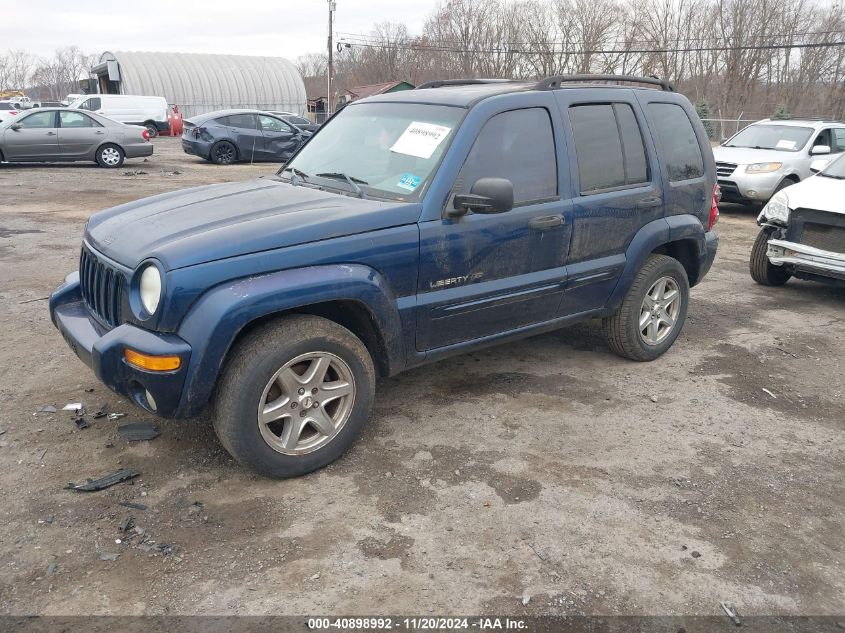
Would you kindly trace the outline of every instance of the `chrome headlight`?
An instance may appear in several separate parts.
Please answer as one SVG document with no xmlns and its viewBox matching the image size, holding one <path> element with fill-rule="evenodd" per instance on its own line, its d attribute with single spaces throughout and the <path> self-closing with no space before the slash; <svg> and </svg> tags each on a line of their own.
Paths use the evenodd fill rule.
<svg viewBox="0 0 845 633">
<path fill-rule="evenodd" d="M 779 162 L 769 162 L 767 163 L 759 163 L 747 165 L 745 171 L 750 174 L 759 173 L 770 173 L 775 172 L 782 168 L 783 163 Z"/>
<path fill-rule="evenodd" d="M 162 282 L 161 275 L 157 267 L 153 264 L 148 264 L 143 270 L 140 277 L 139 287 L 139 291 L 141 302 L 144 308 L 149 315 L 154 315 L 159 305 L 162 292 Z"/>
<path fill-rule="evenodd" d="M 768 220 L 778 222 L 783 224 L 787 224 L 790 212 L 788 198 L 785 192 L 781 191 L 774 195 L 764 207 L 761 213 L 762 217 Z"/>
</svg>

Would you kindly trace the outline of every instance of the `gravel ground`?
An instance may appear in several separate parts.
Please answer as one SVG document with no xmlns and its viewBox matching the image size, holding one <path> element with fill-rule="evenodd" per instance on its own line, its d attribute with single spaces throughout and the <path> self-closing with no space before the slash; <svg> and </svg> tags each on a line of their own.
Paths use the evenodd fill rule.
<svg viewBox="0 0 845 633">
<path fill-rule="evenodd" d="M 713 272 L 693 291 L 688 322 L 674 349 L 653 364 L 635 364 L 611 355 L 591 323 L 422 367 L 380 383 L 374 416 L 360 441 L 338 462 L 315 474 L 282 483 L 258 478 L 237 465 L 219 446 L 206 415 L 190 421 L 159 421 L 160 438 L 130 444 L 117 435 L 117 422 L 101 418 L 79 431 L 68 412 L 34 413 L 44 406 L 82 401 L 90 412 L 101 407 L 128 414 L 120 423 L 149 417 L 103 387 L 70 351 L 50 322 L 44 298 L 76 264 L 84 220 L 101 208 L 180 187 L 272 174 L 274 165 L 219 167 L 182 154 L 176 139 L 161 138 L 152 157 L 109 172 L 88 164 L 0 168 L 0 614 L 423 614 L 721 614 L 719 600 L 729 600 L 744 614 L 845 614 L 845 484 L 843 367 L 845 291 L 796 280 L 777 290 L 754 285 L 746 266 L 756 228 L 753 211 L 737 207 L 725 209 L 719 227 L 723 242 Z M 63 487 L 123 467 L 140 470 L 141 477 L 100 492 L 81 495 Z M 145 505 L 143 510 L 120 506 L 121 501 Z M 130 516 L 137 528 L 119 529 Z"/>
</svg>

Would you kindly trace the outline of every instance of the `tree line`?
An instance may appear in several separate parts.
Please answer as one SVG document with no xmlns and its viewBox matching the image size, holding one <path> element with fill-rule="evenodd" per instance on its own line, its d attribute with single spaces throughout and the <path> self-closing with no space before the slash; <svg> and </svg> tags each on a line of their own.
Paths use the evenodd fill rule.
<svg viewBox="0 0 845 633">
<path fill-rule="evenodd" d="M 76 45 L 57 49 L 50 58 L 37 57 L 23 50 L 9 50 L 4 54 L 0 52 L 0 91 L 12 90 L 25 91 L 34 100 L 60 101 L 70 94 L 80 92 L 80 80 L 88 77 L 91 69 L 97 60 L 97 56 L 84 53 Z"/>
<path fill-rule="evenodd" d="M 335 83 L 339 91 L 358 85 L 405 79 L 415 84 L 434 79 L 467 77 L 532 78 L 574 73 L 612 73 L 659 76 L 670 80 L 705 113 L 715 118 L 760 118 L 776 114 L 845 118 L 845 5 L 817 0 L 533 0 L 449 0 L 435 7 L 419 35 L 411 35 L 404 23 L 389 22 L 378 24 L 367 34 L 339 34 L 340 52 L 335 55 Z M 311 53 L 296 60 L 311 96 L 325 96 L 326 53 Z"/>
</svg>

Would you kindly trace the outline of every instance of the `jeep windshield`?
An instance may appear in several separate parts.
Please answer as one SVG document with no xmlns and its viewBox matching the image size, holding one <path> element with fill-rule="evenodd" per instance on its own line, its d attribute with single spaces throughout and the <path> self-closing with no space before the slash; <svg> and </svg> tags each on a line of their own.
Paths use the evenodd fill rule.
<svg viewBox="0 0 845 633">
<path fill-rule="evenodd" d="M 376 197 L 415 202 L 420 198 L 457 129 L 466 110 L 449 106 L 400 103 L 360 103 L 347 106 L 327 123 L 278 174 L 282 180 L 296 184 L 328 187 L 362 197 Z"/>
<path fill-rule="evenodd" d="M 794 126 L 761 124 L 748 126 L 725 143 L 725 147 L 737 147 L 796 152 L 804 146 L 813 132 L 812 128 Z"/>
</svg>

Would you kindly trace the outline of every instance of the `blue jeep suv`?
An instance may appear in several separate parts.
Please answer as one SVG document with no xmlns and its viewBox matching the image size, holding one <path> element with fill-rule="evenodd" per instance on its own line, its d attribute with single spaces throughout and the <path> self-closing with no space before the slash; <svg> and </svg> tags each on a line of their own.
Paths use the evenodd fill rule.
<svg viewBox="0 0 845 633">
<path fill-rule="evenodd" d="M 715 167 L 707 136 L 688 100 L 657 78 L 594 75 L 553 77 L 538 82 L 467 80 L 432 82 L 412 91 L 374 96 L 349 105 L 328 122 L 274 177 L 174 191 L 94 214 L 85 228 L 78 271 L 70 274 L 49 300 L 52 320 L 71 347 L 105 384 L 146 410 L 167 417 L 189 417 L 210 407 L 221 444 L 240 462 L 269 477 L 289 477 L 312 471 L 336 459 L 355 439 L 370 413 L 377 378 L 465 351 L 599 317 L 610 348 L 630 360 L 645 361 L 660 357 L 678 337 L 687 313 L 690 289 L 709 271 L 718 245 Z"/>
</svg>

